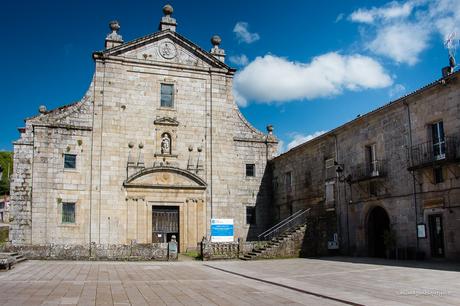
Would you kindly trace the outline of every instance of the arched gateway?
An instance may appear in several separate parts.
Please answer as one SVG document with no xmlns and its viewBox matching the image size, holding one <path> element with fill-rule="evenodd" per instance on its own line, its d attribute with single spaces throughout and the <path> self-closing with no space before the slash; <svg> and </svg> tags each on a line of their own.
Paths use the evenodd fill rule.
<svg viewBox="0 0 460 306">
<path fill-rule="evenodd" d="M 384 232 L 390 230 L 390 220 L 386 210 L 379 206 L 376 206 L 369 211 L 367 226 L 368 248 L 368 255 L 372 257 L 386 257 L 386 249 L 384 241 Z"/>
</svg>

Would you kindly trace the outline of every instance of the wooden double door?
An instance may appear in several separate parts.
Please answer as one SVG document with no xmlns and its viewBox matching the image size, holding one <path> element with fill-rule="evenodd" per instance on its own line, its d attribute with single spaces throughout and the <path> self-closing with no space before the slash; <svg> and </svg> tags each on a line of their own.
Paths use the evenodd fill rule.
<svg viewBox="0 0 460 306">
<path fill-rule="evenodd" d="M 174 235 L 179 245 L 179 235 L 180 231 L 179 224 L 179 206 L 152 206 L 152 243 L 165 243 L 171 241 L 173 235 Z"/>
</svg>

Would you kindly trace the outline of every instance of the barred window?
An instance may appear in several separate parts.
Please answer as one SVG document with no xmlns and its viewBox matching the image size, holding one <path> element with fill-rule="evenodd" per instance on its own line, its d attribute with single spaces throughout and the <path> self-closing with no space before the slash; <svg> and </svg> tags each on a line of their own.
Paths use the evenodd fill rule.
<svg viewBox="0 0 460 306">
<path fill-rule="evenodd" d="M 62 203 L 62 223 L 75 223 L 75 203 L 71 203 L 65 202 L 67 203 Z"/>
<path fill-rule="evenodd" d="M 67 169 L 76 169 L 76 155 L 74 154 L 64 154 L 64 168 Z"/>
<path fill-rule="evenodd" d="M 167 107 L 172 108 L 173 106 L 173 99 L 174 85 L 170 84 L 161 84 L 161 107 Z"/>
<path fill-rule="evenodd" d="M 246 176 L 249 177 L 254 177 L 255 175 L 255 164 L 246 164 Z"/>
</svg>

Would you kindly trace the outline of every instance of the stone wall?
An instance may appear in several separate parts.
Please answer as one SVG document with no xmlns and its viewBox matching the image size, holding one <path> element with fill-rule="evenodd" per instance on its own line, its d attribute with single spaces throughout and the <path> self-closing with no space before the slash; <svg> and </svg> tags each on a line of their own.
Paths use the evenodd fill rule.
<svg viewBox="0 0 460 306">
<path fill-rule="evenodd" d="M 180 231 L 178 239 L 181 251 L 194 249 L 203 236 L 209 237 L 210 218 L 233 218 L 235 226 L 235 237 L 254 237 L 267 227 L 271 191 L 267 186 L 267 163 L 276 153 L 277 141 L 273 134 L 260 132 L 244 119 L 233 98 L 232 81 L 235 70 L 173 31 L 165 30 L 142 37 L 134 41 L 94 53 L 95 71 L 89 90 L 81 101 L 51 111 L 41 110 L 39 115 L 27 119 L 25 128 L 21 130 L 21 137 L 15 144 L 15 165 L 12 186 L 11 210 L 13 218 L 11 239 L 15 245 L 38 245 L 59 244 L 86 245 L 93 243 L 100 245 L 124 245 L 134 241 L 141 243 L 152 243 L 152 206 L 174 206 L 179 208 Z M 174 85 L 173 107 L 165 107 L 160 104 L 162 84 Z M 75 223 L 65 225 L 61 219 L 63 202 L 75 203 Z M 76 154 L 77 169 L 63 169 L 63 157 L 65 153 Z M 246 225 L 246 206 L 256 206 L 256 224 Z M 170 152 L 161 152 L 161 138 L 164 133 L 171 135 Z M 255 164 L 255 177 L 246 177 L 245 164 Z M 166 55 L 160 52 L 165 45 L 174 51 Z"/>
<path fill-rule="evenodd" d="M 168 260 L 168 243 L 153 243 L 155 244 L 109 245 L 92 244 L 91 247 L 87 245 L 64 244 L 30 245 L 25 246 L 5 245 L 1 250 L 5 252 L 17 252 L 29 259 L 72 260 L 140 260 L 144 261 L 149 260 Z"/>
<path fill-rule="evenodd" d="M 317 138 L 290 150 L 272 161 L 273 175 L 273 204 L 275 211 L 275 222 L 300 209 L 311 207 L 315 208 L 316 215 L 330 220 L 322 223 L 320 232 L 310 233 L 316 238 L 310 239 L 309 244 L 316 244 L 320 241 L 323 251 L 326 242 L 333 239 L 334 232 L 338 233 L 340 251 L 344 254 L 365 256 L 372 255 L 369 249 L 369 216 L 375 207 L 382 207 L 388 215 L 390 222 L 390 228 L 396 235 L 396 248 L 411 250 L 416 248 L 430 258 L 430 237 L 423 239 L 416 239 L 416 224 L 426 224 L 428 233 L 428 216 L 434 214 L 441 214 L 443 219 L 445 254 L 446 258 L 458 258 L 460 251 L 460 225 L 457 220 L 460 198 L 460 173 L 458 169 L 459 156 L 454 159 L 444 159 L 430 163 L 414 170 L 409 170 L 408 148 L 429 142 L 431 138 L 431 123 L 443 120 L 446 137 L 450 136 L 454 138 L 460 136 L 460 83 L 457 73 L 440 82 L 435 82 L 405 97 L 359 117 Z M 368 168 L 370 164 L 368 151 L 370 146 L 374 146 L 378 165 L 378 171 L 370 172 Z M 436 165 L 442 167 L 444 182 L 434 183 L 433 170 Z M 286 173 L 291 173 L 291 185 L 287 184 Z M 456 153 L 460 152 L 457 141 Z"/>
</svg>

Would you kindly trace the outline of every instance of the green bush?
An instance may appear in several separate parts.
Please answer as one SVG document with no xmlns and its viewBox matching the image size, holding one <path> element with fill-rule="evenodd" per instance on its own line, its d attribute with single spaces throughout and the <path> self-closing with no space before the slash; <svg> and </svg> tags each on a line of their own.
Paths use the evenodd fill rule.
<svg viewBox="0 0 460 306">
<path fill-rule="evenodd" d="M 13 152 L 1 151 L 0 154 L 0 165 L 3 169 L 3 173 L 0 182 L 0 195 L 9 194 L 10 184 L 10 180 L 8 176 L 9 173 L 10 177 L 13 171 Z"/>
</svg>

